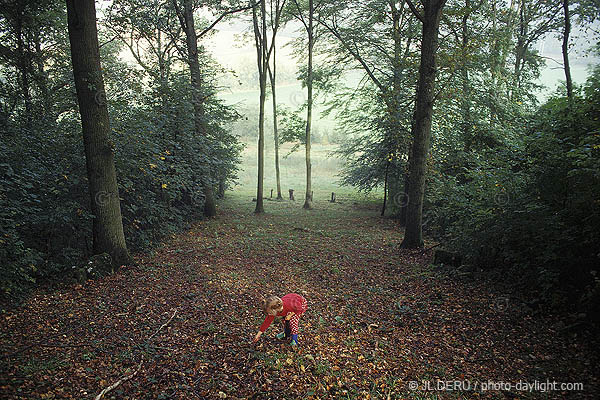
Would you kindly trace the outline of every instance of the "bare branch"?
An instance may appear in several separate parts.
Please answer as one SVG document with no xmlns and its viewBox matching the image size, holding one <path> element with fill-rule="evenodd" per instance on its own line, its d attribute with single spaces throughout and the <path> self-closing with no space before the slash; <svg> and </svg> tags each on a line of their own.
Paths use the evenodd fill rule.
<svg viewBox="0 0 600 400">
<path fill-rule="evenodd" d="M 166 326 L 168 325 L 175 316 L 177 312 L 177 310 L 176 308 L 169 320 L 165 323 L 153 334 L 146 340 L 148 340 L 152 339 L 155 336 Z"/>
<path fill-rule="evenodd" d="M 131 374 L 127 376 L 125 376 L 120 379 L 112 385 L 104 389 L 96 396 L 94 400 L 101 400 L 104 395 L 113 390 L 120 385 L 128 380 L 132 379 L 134 377 L 138 374 L 141 369 L 143 362 L 143 356 L 140 362 L 136 371 Z"/>
<path fill-rule="evenodd" d="M 236 9 L 230 10 L 227 11 L 221 14 L 213 23 L 198 34 L 198 38 L 199 38 L 206 34 L 216 26 L 216 24 L 222 20 L 225 17 L 232 14 L 248 10 L 253 9 L 264 0 L 259 0 L 259 1 L 248 6 Z"/>
<path fill-rule="evenodd" d="M 418 19 L 423 23 L 424 23 L 424 19 L 423 17 L 418 11 L 414 5 L 410 0 L 406 0 L 407 5 L 408 5 L 412 12 L 415 16 Z"/>
</svg>

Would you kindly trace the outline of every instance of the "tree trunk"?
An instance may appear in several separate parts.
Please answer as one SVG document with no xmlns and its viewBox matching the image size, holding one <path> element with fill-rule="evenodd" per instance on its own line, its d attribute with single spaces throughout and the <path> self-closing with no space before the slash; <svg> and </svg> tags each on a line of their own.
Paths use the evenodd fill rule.
<svg viewBox="0 0 600 400">
<path fill-rule="evenodd" d="M 405 196 L 403 205 L 400 209 L 399 221 L 400 225 L 405 227 L 407 222 L 407 209 L 408 211 L 407 202 L 407 198 L 409 191 L 409 175 L 406 171 L 404 174 L 404 190 L 403 192 Z"/>
<path fill-rule="evenodd" d="M 424 9 L 422 33 L 421 58 L 419 72 L 419 79 L 417 89 L 417 95 L 412 132 L 413 141 L 409 158 L 409 184 L 406 227 L 404 239 L 401 246 L 405 248 L 415 248 L 423 246 L 422 229 L 422 211 L 425 187 L 426 169 L 426 163 L 429 150 L 433 109 L 436 68 L 436 56 L 438 38 L 439 24 L 445 0 L 430 0 L 424 2 Z"/>
<path fill-rule="evenodd" d="M 42 99 L 44 118 L 46 121 L 54 123 L 57 118 L 53 115 L 52 106 L 52 102 L 50 98 L 48 87 L 48 78 L 44 68 L 44 56 L 41 47 L 41 40 L 39 32 L 34 32 L 33 38 L 35 45 L 35 59 L 37 68 L 36 75 L 36 81 L 37 81 Z"/>
<path fill-rule="evenodd" d="M 563 0 L 564 18 L 564 33 L 563 38 L 562 49 L 564 65 L 564 69 L 566 80 L 567 95 L 569 100 L 569 105 L 571 105 L 573 97 L 573 86 L 570 68 L 568 52 L 568 48 L 569 38 L 571 27 L 569 11 L 569 0 Z"/>
<path fill-rule="evenodd" d="M 32 111 L 32 105 L 30 88 L 29 73 L 30 73 L 29 50 L 25 48 L 23 25 L 24 19 L 22 5 L 20 5 L 16 11 L 15 19 L 16 18 L 15 24 L 16 26 L 15 32 L 17 39 L 17 48 L 18 66 L 20 77 L 21 91 L 24 99 L 26 128 L 28 129 L 31 125 L 33 112 Z"/>
<path fill-rule="evenodd" d="M 188 53 L 188 62 L 190 71 L 192 90 L 192 101 L 194 108 L 194 119 L 195 131 L 198 136 L 204 136 L 209 142 L 204 105 L 204 101 L 202 97 L 202 76 L 200 71 L 200 67 L 197 44 L 197 37 L 194 24 L 193 7 L 192 0 L 184 0 L 183 21 L 179 20 L 186 35 L 186 41 Z M 211 183 L 209 178 L 203 177 L 201 181 L 203 188 L 205 198 L 204 209 L 204 215 L 208 217 L 216 216 L 216 204 Z"/>
<path fill-rule="evenodd" d="M 385 214 L 387 200 L 388 184 L 388 173 L 390 164 L 389 160 L 386 165 L 384 180 L 384 197 L 381 212 L 381 213 L 382 218 Z M 332 195 L 332 203 L 333 201 L 333 193 Z"/>
<path fill-rule="evenodd" d="M 270 79 L 272 94 L 273 116 L 273 131 L 274 137 L 275 159 L 276 178 L 277 194 L 277 200 L 283 200 L 281 192 L 280 176 L 279 153 L 279 142 L 278 131 L 277 116 L 276 89 L 276 53 L 274 41 L 276 37 L 273 37 L 273 50 L 272 54 L 273 58 L 273 65 L 272 70 L 267 64 Z"/>
<path fill-rule="evenodd" d="M 496 0 L 492 0 L 492 34 L 491 57 L 491 64 L 490 68 L 491 78 L 491 84 L 489 89 L 490 97 L 490 122 L 493 127 L 497 118 L 497 95 L 498 89 L 499 61 L 499 57 L 500 53 L 499 48 L 499 42 L 497 26 L 497 17 Z"/>
<path fill-rule="evenodd" d="M 256 214 L 264 213 L 263 195 L 264 179 L 264 127 L 265 113 L 266 83 L 267 67 L 268 61 L 267 57 L 266 20 L 266 11 L 265 0 L 261 1 L 261 24 L 260 28 L 256 7 L 253 8 L 253 21 L 257 53 L 257 61 L 259 76 L 260 95 L 259 100 L 259 126 L 258 149 L 258 171 L 257 194 L 257 202 L 255 210 Z"/>
<path fill-rule="evenodd" d="M 472 144 L 472 131 L 471 102 L 471 95 L 469 73 L 469 66 L 467 62 L 467 56 L 469 45 L 469 41 L 470 37 L 467 23 L 471 13 L 470 6 L 470 0 L 466 0 L 465 5 L 466 11 L 462 19 L 462 72 L 462 86 L 463 92 L 461 102 L 463 117 L 463 131 L 464 151 L 468 153 L 470 151 Z"/>
<path fill-rule="evenodd" d="M 525 16 L 526 8 L 524 0 L 520 0 L 518 4 L 519 24 L 517 37 L 517 41 L 515 49 L 514 81 L 514 86 L 511 91 L 510 99 L 514 101 L 521 97 L 520 90 L 522 81 L 521 77 L 528 48 L 527 42 L 528 24 L 527 20 Z"/>
<path fill-rule="evenodd" d="M 305 142 L 306 170 L 306 191 L 305 202 L 303 206 L 304 209 L 310 209 L 312 202 L 311 171 L 311 160 L 310 156 L 311 144 L 311 127 L 313 98 L 313 58 L 314 36 L 313 24 L 314 12 L 313 0 L 309 0 L 308 40 L 308 73 L 307 80 L 308 98 L 307 117 Z"/>
<path fill-rule="evenodd" d="M 400 20 L 403 10 L 397 10 L 395 2 L 390 2 L 392 16 L 394 47 L 394 56 L 392 64 L 393 74 L 391 92 L 384 93 L 384 96 L 391 96 L 388 105 L 388 109 L 389 127 L 386 131 L 386 146 L 388 151 L 384 186 L 388 187 L 386 193 L 389 200 L 385 201 L 389 216 L 396 218 L 402 213 L 403 208 L 401 204 L 398 200 L 403 197 L 401 184 L 397 173 L 389 173 L 390 164 L 393 159 L 397 159 L 406 151 L 404 138 L 400 136 L 403 131 L 401 112 L 401 103 L 403 99 L 402 91 L 403 87 L 402 76 L 404 66 L 402 61 L 405 56 L 403 53 L 402 44 L 403 36 L 400 30 Z"/>
<path fill-rule="evenodd" d="M 91 199 L 91 205 L 93 216 L 93 251 L 97 254 L 106 252 L 111 255 L 114 264 L 118 265 L 130 263 L 130 258 L 126 245 L 123 229 L 119 197 L 114 160 L 113 145 L 109 139 L 110 127 L 100 61 L 97 33 L 95 4 L 94 0 L 67 0 L 68 27 L 75 84 L 81 118 L 87 169 Z"/>
<path fill-rule="evenodd" d="M 163 55 L 163 51 L 161 30 L 157 30 L 157 55 L 159 71 L 160 96 L 161 100 L 161 107 L 163 115 L 168 113 L 168 98 L 167 94 L 168 90 L 167 81 L 168 83 L 167 72 L 167 63 Z M 161 133 L 164 135 L 164 132 Z"/>
<path fill-rule="evenodd" d="M 226 180 L 222 179 L 219 181 L 218 192 L 218 196 L 221 200 L 222 199 L 225 197 L 225 181 Z"/>
</svg>

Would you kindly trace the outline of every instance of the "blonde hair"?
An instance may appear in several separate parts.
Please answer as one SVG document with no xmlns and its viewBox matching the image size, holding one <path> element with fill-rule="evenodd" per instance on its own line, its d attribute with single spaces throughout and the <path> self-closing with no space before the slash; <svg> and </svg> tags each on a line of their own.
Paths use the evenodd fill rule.
<svg viewBox="0 0 600 400">
<path fill-rule="evenodd" d="M 264 312 L 268 314 L 270 310 L 276 310 L 280 309 L 283 305 L 282 301 L 279 297 L 272 295 L 266 298 L 263 302 L 262 308 Z"/>
</svg>

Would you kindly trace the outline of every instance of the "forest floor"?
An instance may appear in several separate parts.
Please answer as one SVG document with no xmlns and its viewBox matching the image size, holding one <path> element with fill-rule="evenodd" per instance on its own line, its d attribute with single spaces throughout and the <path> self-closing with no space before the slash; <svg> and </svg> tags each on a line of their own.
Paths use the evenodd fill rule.
<svg viewBox="0 0 600 400">
<path fill-rule="evenodd" d="M 0 399 L 93 399 L 103 390 L 124 377 L 136 374 L 103 397 L 109 399 L 301 398 L 397 399 L 496 398 L 599 398 L 595 351 L 587 338 L 561 332 L 558 317 L 524 307 L 517 298 L 482 276 L 458 276 L 449 270 L 430 266 L 431 251 L 398 249 L 403 233 L 393 220 L 379 218 L 376 204 L 341 197 L 338 202 L 317 201 L 313 210 L 302 210 L 302 202 L 265 202 L 266 215 L 256 216 L 249 198 L 233 194 L 220 205 L 218 217 L 194 224 L 189 231 L 172 236 L 150 254 L 136 255 L 135 263 L 106 278 L 52 290 L 38 290 L 24 305 L 0 315 Z M 308 299 L 308 310 L 300 322 L 299 348 L 295 350 L 274 337 L 281 327 L 274 323 L 255 347 L 250 343 L 264 317 L 258 306 L 266 294 L 296 292 Z M 552 383 L 583 383 L 583 391 L 545 390 Z"/>
</svg>

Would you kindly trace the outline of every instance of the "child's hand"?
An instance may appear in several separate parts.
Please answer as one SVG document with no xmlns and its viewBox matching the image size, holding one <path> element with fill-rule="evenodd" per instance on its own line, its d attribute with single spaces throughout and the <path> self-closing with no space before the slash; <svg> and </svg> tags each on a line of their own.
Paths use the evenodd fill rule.
<svg viewBox="0 0 600 400">
<path fill-rule="evenodd" d="M 294 312 L 288 312 L 285 318 L 285 320 L 289 320 L 288 321 L 296 314 Z"/>
</svg>

